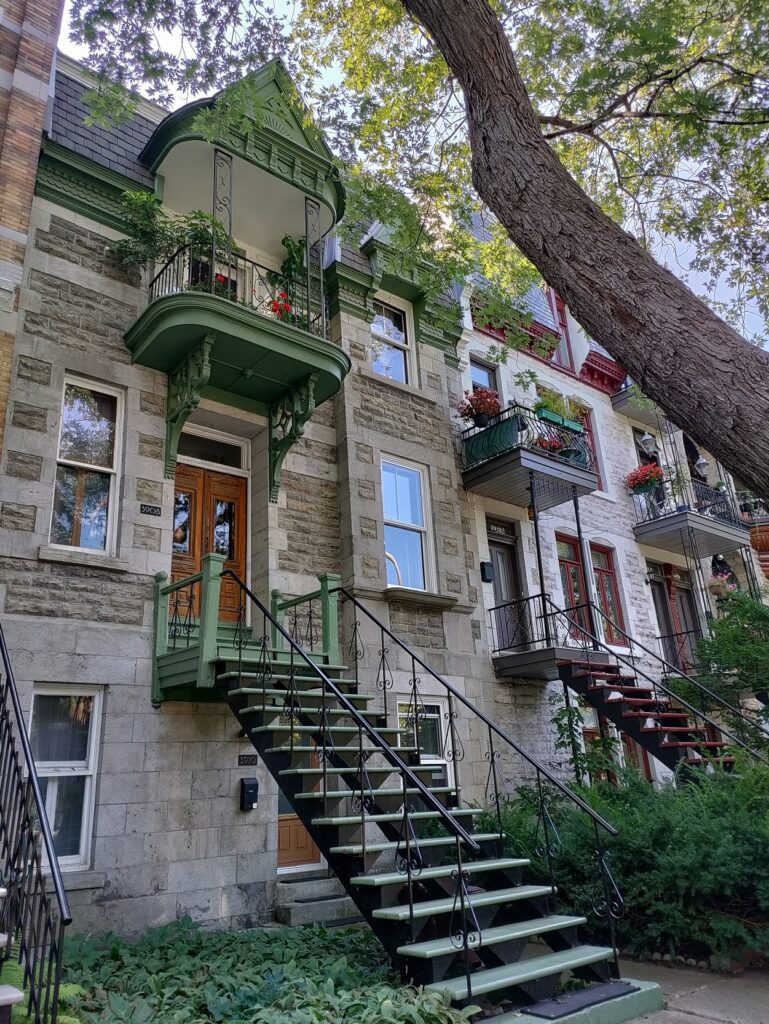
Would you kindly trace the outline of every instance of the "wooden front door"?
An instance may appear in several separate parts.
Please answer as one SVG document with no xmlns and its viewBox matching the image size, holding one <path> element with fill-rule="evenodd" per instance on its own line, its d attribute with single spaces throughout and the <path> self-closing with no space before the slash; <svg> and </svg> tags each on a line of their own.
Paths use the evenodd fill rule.
<svg viewBox="0 0 769 1024">
<path fill-rule="evenodd" d="M 279 790 L 278 845 L 277 865 L 279 869 L 291 868 L 306 865 L 311 866 L 319 863 L 321 859 L 320 853 L 298 816 L 294 813 L 288 800 Z"/>
<path fill-rule="evenodd" d="M 184 464 L 178 464 L 176 469 L 172 549 L 172 582 L 191 576 L 201 571 L 203 556 L 209 552 L 226 555 L 225 568 L 230 569 L 245 581 L 247 558 L 247 482 L 245 478 Z M 220 609 L 220 620 L 236 621 L 240 602 L 240 590 L 232 579 L 225 578 L 222 582 Z M 199 615 L 199 588 L 195 588 L 193 615 Z"/>
</svg>

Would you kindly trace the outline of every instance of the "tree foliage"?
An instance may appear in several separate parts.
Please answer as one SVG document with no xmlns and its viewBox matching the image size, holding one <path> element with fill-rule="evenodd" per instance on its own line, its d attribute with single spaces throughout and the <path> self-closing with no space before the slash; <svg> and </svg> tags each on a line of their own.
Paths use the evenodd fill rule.
<svg viewBox="0 0 769 1024">
<path fill-rule="evenodd" d="M 674 241 L 711 296 L 718 282 L 732 286 L 721 312 L 740 327 L 746 302 L 769 318 L 769 166 L 769 31 L 764 0 L 580 0 L 525 2 L 497 0 L 494 4 L 511 40 L 543 132 L 568 170 L 605 211 L 654 248 L 663 236 Z M 103 86 L 94 95 L 96 117 L 114 115 L 126 100 L 108 82 L 140 90 L 165 103 L 232 85 L 274 55 L 284 57 L 344 166 L 350 196 L 348 230 L 377 219 L 391 226 L 394 246 L 403 260 L 415 262 L 437 252 L 448 278 L 474 264 L 503 293 L 525 282 L 525 263 L 498 230 L 479 249 L 465 230 L 479 204 L 471 185 L 463 97 L 442 56 L 399 0 L 304 0 L 293 18 L 267 0 L 108 0 L 74 0 L 72 26 L 73 38 L 86 44 Z M 239 117 L 249 108 L 248 90 L 240 86 L 229 98 L 229 116 Z"/>
</svg>

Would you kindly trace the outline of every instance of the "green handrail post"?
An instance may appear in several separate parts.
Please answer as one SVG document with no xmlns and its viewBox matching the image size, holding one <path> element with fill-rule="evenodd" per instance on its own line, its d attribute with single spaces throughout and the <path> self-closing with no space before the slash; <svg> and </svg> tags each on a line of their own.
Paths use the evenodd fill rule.
<svg viewBox="0 0 769 1024">
<path fill-rule="evenodd" d="M 227 556 L 214 553 L 203 555 L 200 606 L 199 635 L 199 653 L 197 686 L 203 688 L 212 687 L 214 680 L 214 664 L 218 655 L 218 635 L 221 577 Z"/>
<path fill-rule="evenodd" d="M 153 707 L 159 706 L 162 701 L 163 697 L 159 679 L 158 662 L 159 657 L 168 651 L 168 596 L 161 593 L 162 589 L 168 582 L 168 577 L 166 573 L 160 572 L 154 576 L 154 628 L 155 632 L 151 700 Z"/>
<path fill-rule="evenodd" d="M 271 613 L 277 624 L 284 627 L 285 611 L 282 606 L 283 598 L 283 592 L 276 588 L 271 591 Z M 284 649 L 283 637 L 277 626 L 272 625 L 272 644 L 274 649 L 279 651 Z"/>
<path fill-rule="evenodd" d="M 318 576 L 320 587 L 322 627 L 322 648 L 328 659 L 329 665 L 338 665 L 340 656 L 338 605 L 338 596 L 337 589 L 341 584 L 341 575 L 334 573 L 323 573 Z"/>
</svg>

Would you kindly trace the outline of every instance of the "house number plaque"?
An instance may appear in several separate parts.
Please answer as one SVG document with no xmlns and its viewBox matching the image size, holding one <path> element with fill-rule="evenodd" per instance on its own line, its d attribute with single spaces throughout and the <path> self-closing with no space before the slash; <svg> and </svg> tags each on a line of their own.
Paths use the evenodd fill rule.
<svg viewBox="0 0 769 1024">
<path fill-rule="evenodd" d="M 242 754 L 238 756 L 238 766 L 241 767 L 258 766 L 258 754 Z"/>
<path fill-rule="evenodd" d="M 142 514 L 160 517 L 162 513 L 162 509 L 160 505 L 140 504 L 140 513 Z"/>
</svg>

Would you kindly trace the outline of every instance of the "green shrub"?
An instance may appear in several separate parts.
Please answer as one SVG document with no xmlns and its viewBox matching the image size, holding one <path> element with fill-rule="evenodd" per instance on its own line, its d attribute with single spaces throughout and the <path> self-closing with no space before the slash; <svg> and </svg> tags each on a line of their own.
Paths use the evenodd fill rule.
<svg viewBox="0 0 769 1024">
<path fill-rule="evenodd" d="M 452 1009 L 444 996 L 399 985 L 376 938 L 367 930 L 327 931 L 323 928 L 258 930 L 202 933 L 189 919 L 149 932 L 134 944 L 109 935 L 95 939 L 74 937 L 68 942 L 64 981 L 75 987 L 67 990 L 66 1006 L 85 1024 L 210 1024 L 316 1024 L 343 1020 L 347 1024 L 460 1024 L 470 1014 Z"/>
<path fill-rule="evenodd" d="M 728 960 L 749 952 L 769 957 L 769 768 L 756 763 L 739 763 L 736 772 L 698 773 L 697 781 L 655 789 L 634 772 L 624 773 L 621 786 L 602 783 L 577 790 L 598 813 L 618 830 L 618 837 L 606 837 L 610 868 L 625 899 L 625 915 L 616 923 L 619 947 L 631 953 L 661 952 L 702 958 L 710 955 Z M 560 908 L 586 916 L 594 941 L 606 941 L 606 928 L 591 911 L 598 894 L 594 855 L 596 845 L 594 829 L 587 816 L 553 796 L 551 811 L 563 847 L 554 864 Z M 547 878 L 547 863 L 535 850 L 535 844 L 536 804 L 533 791 L 520 789 L 515 800 L 505 807 L 503 817 L 507 853 L 532 858 L 531 875 L 540 881 Z M 491 813 L 480 827 L 494 827 Z"/>
</svg>

